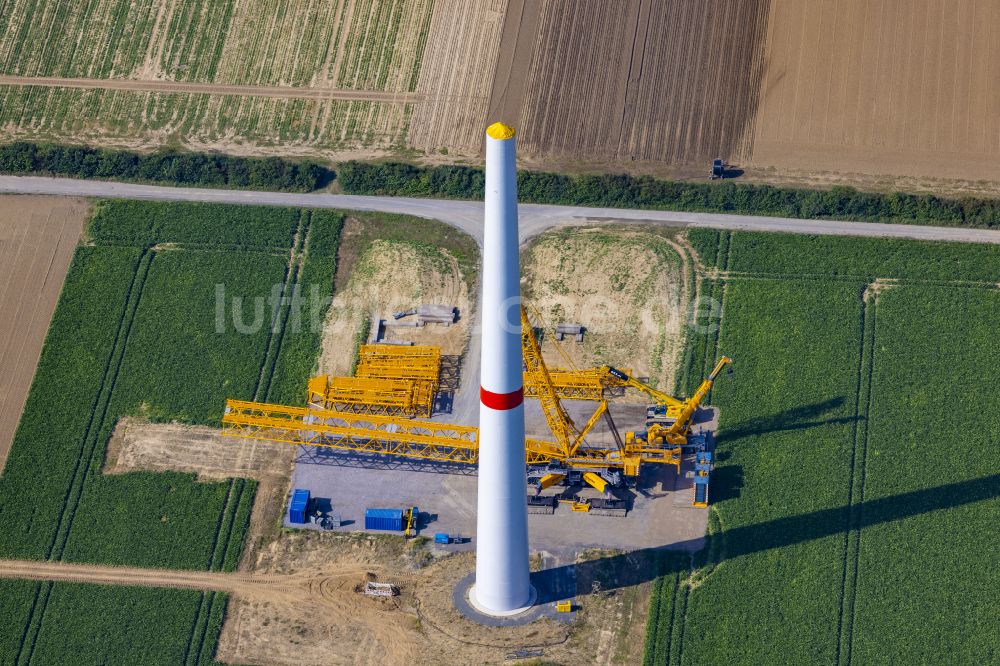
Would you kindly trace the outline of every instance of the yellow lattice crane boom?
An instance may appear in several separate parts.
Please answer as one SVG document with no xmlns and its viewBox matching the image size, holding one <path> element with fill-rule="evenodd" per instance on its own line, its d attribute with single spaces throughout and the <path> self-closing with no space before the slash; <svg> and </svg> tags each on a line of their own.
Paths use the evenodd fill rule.
<svg viewBox="0 0 1000 666">
<path fill-rule="evenodd" d="M 329 448 L 346 451 L 398 456 L 403 458 L 467 464 L 475 464 L 478 460 L 478 427 L 430 421 L 411 420 L 393 417 L 235 400 L 228 400 L 223 418 L 223 436 Z M 560 447 L 550 442 L 528 438 L 526 442 L 526 465 L 542 465 L 557 461 L 572 467 L 603 467 L 609 464 L 621 466 L 616 452 L 602 449 L 586 449 L 573 456 L 566 456 Z"/>
<path fill-rule="evenodd" d="M 539 343 L 534 334 L 534 330 L 528 318 L 526 309 L 521 306 L 522 339 L 525 385 L 530 386 L 532 395 L 538 398 L 550 430 L 566 458 L 576 455 L 587 435 L 607 411 L 607 403 L 602 399 L 594 413 L 582 429 L 578 429 L 561 404 L 559 395 L 544 361 Z"/>
<path fill-rule="evenodd" d="M 650 442 L 658 438 L 668 444 L 681 445 L 685 442 L 691 426 L 691 419 L 710 391 L 717 377 L 726 366 L 732 363 L 732 359 L 726 356 L 722 356 L 710 374 L 704 380 L 691 398 L 684 401 L 676 421 L 668 426 L 650 426 Z"/>
</svg>

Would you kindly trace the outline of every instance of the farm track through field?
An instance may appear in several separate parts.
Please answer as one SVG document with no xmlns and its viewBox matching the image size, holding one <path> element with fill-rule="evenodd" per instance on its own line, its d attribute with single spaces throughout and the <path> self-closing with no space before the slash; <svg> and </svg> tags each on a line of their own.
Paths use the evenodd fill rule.
<svg viewBox="0 0 1000 666">
<path fill-rule="evenodd" d="M 862 341 L 858 369 L 858 379 L 855 409 L 855 425 L 852 435 L 851 465 L 849 477 L 848 522 L 844 537 L 843 573 L 836 653 L 838 666 L 850 666 L 852 656 L 855 604 L 859 571 L 862 509 L 864 498 L 868 442 L 871 419 L 872 389 L 874 369 L 874 353 L 876 341 L 876 314 L 878 294 L 870 285 L 862 295 L 861 337 Z"/>
<path fill-rule="evenodd" d="M 337 605 L 336 595 L 330 593 L 331 586 L 345 579 L 360 580 L 371 568 L 347 567 L 312 575 L 210 572 L 206 571 L 160 569 L 21 560 L 0 560 L 0 578 L 57 582 L 186 589 L 235 594 L 243 598 L 294 603 L 311 603 L 323 605 Z"/>
<path fill-rule="evenodd" d="M 144 251 L 139 257 L 109 357 L 106 362 L 104 375 L 97 392 L 90 419 L 84 432 L 81 448 L 65 503 L 57 520 L 57 528 L 47 555 L 48 561 L 60 561 L 69 538 L 75 514 L 82 498 L 87 477 L 93 464 L 101 433 L 105 431 L 118 376 L 123 364 L 130 334 L 142 297 L 143 289 L 157 251 L 153 248 Z M 290 308 L 287 299 L 299 275 L 304 257 L 303 249 L 310 222 L 309 212 L 304 211 L 292 248 L 287 251 L 289 259 L 282 288 L 282 297 L 261 364 L 255 396 L 263 399 L 269 389 L 281 343 L 283 330 Z M 231 479 L 224 507 L 221 511 L 210 558 L 206 564 L 209 571 L 220 572 L 226 564 L 227 556 L 234 547 L 233 537 L 237 529 L 236 513 L 246 493 L 254 491 L 245 479 Z M 48 581 L 39 586 L 25 626 L 20 652 L 14 664 L 30 664 L 38 636 L 44 623 L 45 613 L 52 588 L 51 580 L 41 576 L 36 579 Z M 209 592 L 203 594 L 192 628 L 187 657 L 194 657 L 197 664 L 209 635 L 207 629 L 214 606 L 221 599 L 208 587 Z"/>
<path fill-rule="evenodd" d="M 240 85 L 170 81 L 44 77 L 0 75 L 0 85 L 33 86 L 31 87 L 113 90 L 140 92 L 185 93 L 285 99 L 338 100 L 379 102 L 400 104 L 427 101 L 428 96 L 422 93 L 369 90 L 355 90 L 340 88 Z"/>
</svg>

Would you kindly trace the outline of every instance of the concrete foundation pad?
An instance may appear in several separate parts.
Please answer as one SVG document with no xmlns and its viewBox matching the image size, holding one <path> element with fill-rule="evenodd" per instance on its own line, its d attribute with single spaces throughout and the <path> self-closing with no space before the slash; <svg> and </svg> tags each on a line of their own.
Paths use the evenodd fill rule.
<svg viewBox="0 0 1000 666">
<path fill-rule="evenodd" d="M 533 584 L 532 591 L 532 604 L 515 614 L 499 616 L 479 608 L 472 599 L 475 579 L 474 570 L 460 580 L 453 593 L 453 602 L 456 609 L 462 616 L 485 626 L 497 627 L 526 625 L 545 617 L 565 622 L 571 622 L 576 613 L 557 613 L 554 604 L 533 605 L 540 595 Z"/>
<path fill-rule="evenodd" d="M 533 586 L 529 586 L 529 596 L 528 603 L 524 606 L 513 610 L 500 612 L 487 609 L 480 604 L 477 599 L 475 593 L 475 586 L 474 584 L 468 588 L 468 599 L 470 603 L 475 609 L 481 613 L 497 617 L 513 617 L 530 610 L 534 605 L 537 599 L 537 592 Z"/>
</svg>

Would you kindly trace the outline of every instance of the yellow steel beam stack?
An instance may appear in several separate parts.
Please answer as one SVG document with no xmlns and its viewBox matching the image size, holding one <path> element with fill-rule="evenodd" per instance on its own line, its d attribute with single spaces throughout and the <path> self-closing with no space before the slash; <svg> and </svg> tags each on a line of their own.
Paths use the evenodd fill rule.
<svg viewBox="0 0 1000 666">
<path fill-rule="evenodd" d="M 309 403 L 317 408 L 366 414 L 397 415 L 430 417 L 432 410 L 434 395 L 434 387 L 430 382 L 422 381 L 370 378 L 318 376 L 311 379 L 309 386 Z"/>
<path fill-rule="evenodd" d="M 441 360 L 440 347 L 433 346 L 362 345 L 359 350 L 359 357 L 356 373 L 356 377 L 379 379 L 401 379 L 426 382 L 430 382 L 436 392 L 439 383 Z"/>
</svg>

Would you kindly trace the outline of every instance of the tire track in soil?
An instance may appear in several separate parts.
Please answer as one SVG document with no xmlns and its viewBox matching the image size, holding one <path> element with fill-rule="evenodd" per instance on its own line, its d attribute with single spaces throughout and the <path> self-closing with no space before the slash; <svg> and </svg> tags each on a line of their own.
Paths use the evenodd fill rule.
<svg viewBox="0 0 1000 666">
<path fill-rule="evenodd" d="M 836 663 L 840 666 L 850 666 L 852 654 L 855 605 L 859 572 L 862 509 L 867 459 L 867 448 L 871 419 L 872 390 L 874 367 L 874 352 L 876 340 L 876 313 L 878 294 L 873 289 L 874 284 L 867 286 L 862 295 L 862 306 L 861 323 L 862 343 L 858 365 L 854 431 L 852 437 L 851 467 L 849 477 L 848 520 L 844 539 L 841 601 L 837 628 Z"/>
<path fill-rule="evenodd" d="M 281 291 L 281 298 L 272 314 L 269 332 L 258 378 L 253 395 L 255 401 L 267 400 L 284 337 L 284 333 L 291 308 L 289 293 L 295 294 L 303 266 L 312 221 L 310 211 L 304 209 L 300 216 L 299 224 L 292 242 Z M 208 569 L 212 571 L 222 571 L 237 527 L 237 512 L 249 484 L 243 478 L 232 478 L 227 499 L 220 516 Z M 216 592 L 203 592 L 192 626 L 184 664 L 194 665 L 201 662 L 201 656 L 205 649 L 212 609 L 217 600 Z M 192 654 L 192 646 L 197 646 Z"/>
</svg>

